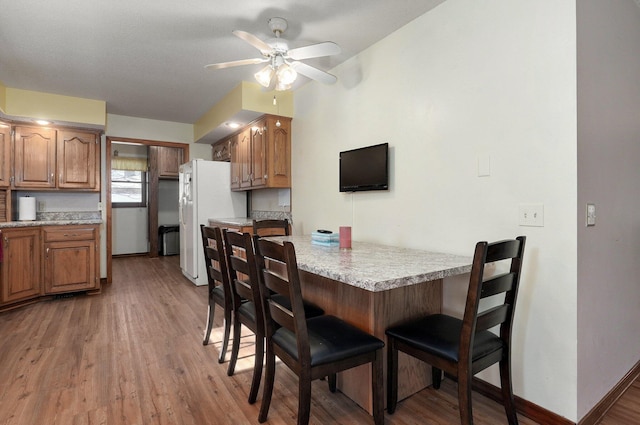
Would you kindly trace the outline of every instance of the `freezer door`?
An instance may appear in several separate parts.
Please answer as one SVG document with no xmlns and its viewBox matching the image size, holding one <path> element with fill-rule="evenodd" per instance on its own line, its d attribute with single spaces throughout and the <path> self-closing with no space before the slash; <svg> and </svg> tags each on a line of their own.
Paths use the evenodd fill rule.
<svg viewBox="0 0 640 425">
<path fill-rule="evenodd" d="M 197 221 L 192 189 L 192 180 L 193 176 L 191 167 L 187 167 L 188 164 L 183 164 L 179 177 L 179 183 L 180 187 L 179 194 L 180 242 L 180 264 L 183 274 L 191 279 L 195 279 L 198 274 L 197 244 L 199 244 L 199 240 L 198 236 L 199 228 Z"/>
</svg>

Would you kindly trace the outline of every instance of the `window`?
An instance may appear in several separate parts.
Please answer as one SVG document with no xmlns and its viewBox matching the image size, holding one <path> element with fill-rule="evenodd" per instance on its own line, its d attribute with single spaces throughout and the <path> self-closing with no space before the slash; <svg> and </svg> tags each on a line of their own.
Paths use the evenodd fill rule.
<svg viewBox="0 0 640 425">
<path fill-rule="evenodd" d="M 111 169 L 111 193 L 112 207 L 116 208 L 127 207 L 146 207 L 147 198 L 146 179 L 146 173 L 142 171 Z"/>
</svg>

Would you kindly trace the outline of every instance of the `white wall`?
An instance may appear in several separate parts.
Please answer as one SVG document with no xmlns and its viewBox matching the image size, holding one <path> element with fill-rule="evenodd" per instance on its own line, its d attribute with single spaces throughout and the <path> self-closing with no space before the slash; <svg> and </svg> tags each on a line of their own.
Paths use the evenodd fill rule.
<svg viewBox="0 0 640 425">
<path fill-rule="evenodd" d="M 578 417 L 582 418 L 600 400 L 635 366 L 640 356 L 640 260 L 640 199 L 638 192 L 640 177 L 640 10 L 633 0 L 580 0 L 577 7 L 578 27 L 578 219 Z M 596 203 L 596 227 L 584 227 L 585 203 Z"/>
<path fill-rule="evenodd" d="M 337 229 L 339 225 L 352 225 L 354 239 L 471 255 L 475 242 L 524 235 L 528 236 L 523 278 L 514 329 L 514 391 L 518 395 L 575 422 L 576 418 L 576 142 L 576 44 L 575 1 L 449 0 L 332 71 L 339 79 L 335 86 L 308 84 L 296 93 L 292 151 L 292 211 L 296 233 L 308 233 L 317 228 Z M 338 193 L 338 151 L 388 141 L 391 149 L 390 191 L 349 194 Z M 544 228 L 517 226 L 518 203 L 544 203 Z M 445 280 L 445 311 L 458 311 L 466 290 L 462 279 Z M 491 176 L 478 178 L 477 161 L 489 155 Z M 498 386 L 496 367 L 480 376 Z"/>
</svg>

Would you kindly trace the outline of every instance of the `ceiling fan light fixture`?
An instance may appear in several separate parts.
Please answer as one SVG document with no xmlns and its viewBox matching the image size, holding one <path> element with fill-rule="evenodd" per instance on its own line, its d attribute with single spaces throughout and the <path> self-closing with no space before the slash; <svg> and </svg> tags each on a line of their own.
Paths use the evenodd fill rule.
<svg viewBox="0 0 640 425">
<path fill-rule="evenodd" d="M 286 85 L 291 85 L 295 81 L 297 77 L 297 73 L 292 67 L 285 63 L 278 67 L 276 72 L 276 76 L 279 84 Z"/>
<path fill-rule="evenodd" d="M 269 64 L 253 75 L 259 84 L 265 87 L 269 87 L 272 79 L 275 73 L 275 71 L 271 65 Z"/>
</svg>

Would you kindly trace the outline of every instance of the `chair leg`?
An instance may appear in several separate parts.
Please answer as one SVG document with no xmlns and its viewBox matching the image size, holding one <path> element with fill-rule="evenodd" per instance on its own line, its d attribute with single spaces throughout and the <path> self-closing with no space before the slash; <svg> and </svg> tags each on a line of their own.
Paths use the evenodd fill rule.
<svg viewBox="0 0 640 425">
<path fill-rule="evenodd" d="M 224 313 L 224 324 L 223 322 L 224 331 L 222 343 L 222 347 L 220 353 L 218 361 L 219 363 L 223 363 L 225 360 L 226 352 L 227 352 L 230 335 L 231 319 L 231 311 L 223 307 Z"/>
<path fill-rule="evenodd" d="M 256 401 L 261 379 L 263 366 L 264 356 L 264 336 L 260 333 L 255 333 L 255 351 L 254 368 L 252 382 L 248 400 L 249 404 L 253 404 Z"/>
<path fill-rule="evenodd" d="M 230 361 L 228 366 L 227 375 L 231 377 L 234 373 L 239 351 L 241 332 L 242 326 L 237 315 L 234 313 L 233 336 L 232 349 Z"/>
<path fill-rule="evenodd" d="M 435 368 L 437 367 L 432 366 L 432 385 L 435 390 L 439 389 L 441 385 L 442 377 L 442 373 L 441 369 Z"/>
<path fill-rule="evenodd" d="M 500 361 L 500 371 L 502 395 L 505 410 L 509 425 L 518 425 L 518 421 L 512 388 L 510 363 L 508 359 Z"/>
<path fill-rule="evenodd" d="M 208 308 L 207 326 L 206 329 L 205 335 L 203 341 L 203 345 L 208 345 L 210 339 L 211 331 L 212 333 L 213 321 L 214 317 L 215 305 L 212 300 L 210 300 Z"/>
<path fill-rule="evenodd" d="M 335 393 L 337 388 L 336 381 L 336 375 L 335 373 L 328 376 L 328 381 L 329 389 L 331 393 Z"/>
<path fill-rule="evenodd" d="M 395 346 L 395 341 L 393 337 L 388 337 L 387 350 L 387 410 L 389 414 L 393 414 L 395 410 L 397 402 L 397 390 L 398 356 L 398 352 Z"/>
<path fill-rule="evenodd" d="M 372 369 L 372 387 L 373 409 L 374 425 L 384 425 L 384 399 L 383 358 L 382 349 L 380 349 L 375 351 L 375 358 L 371 365 Z"/>
<path fill-rule="evenodd" d="M 264 423 L 267 419 L 269 409 L 273 390 L 276 364 L 275 361 L 275 356 L 273 352 L 273 348 L 267 342 L 266 352 L 266 356 L 265 379 L 263 389 L 263 394 L 261 406 L 258 419 L 259 423 Z"/>
<path fill-rule="evenodd" d="M 298 416 L 297 425 L 308 425 L 310 417 L 311 397 L 311 379 L 310 375 L 308 371 L 303 371 L 299 377 L 299 399 Z"/>
<path fill-rule="evenodd" d="M 471 384 L 472 376 L 463 373 L 458 375 L 458 395 L 459 409 L 461 420 L 461 425 L 473 425 L 472 403 L 471 394 Z"/>
</svg>

